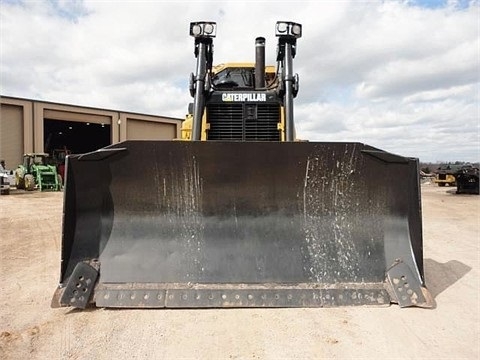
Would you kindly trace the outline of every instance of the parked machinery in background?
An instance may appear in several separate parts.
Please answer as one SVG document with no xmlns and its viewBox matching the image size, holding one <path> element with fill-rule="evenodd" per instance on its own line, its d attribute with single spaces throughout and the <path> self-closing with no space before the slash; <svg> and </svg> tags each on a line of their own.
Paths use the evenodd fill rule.
<svg viewBox="0 0 480 360">
<path fill-rule="evenodd" d="M 55 166 L 57 170 L 59 177 L 58 177 L 61 187 L 64 183 L 65 177 L 65 167 L 66 157 L 71 154 L 71 153 L 72 152 L 65 147 L 64 148 L 58 149 L 54 149 L 51 153 L 51 164 Z"/>
<path fill-rule="evenodd" d="M 9 172 L 5 167 L 5 163 L 4 160 L 0 160 L 0 195 L 7 195 L 10 193 L 10 189 Z"/>
<path fill-rule="evenodd" d="M 439 186 L 443 187 L 447 185 L 450 186 L 454 186 L 456 185 L 456 181 L 455 176 L 456 172 L 461 169 L 462 165 L 446 164 L 448 165 L 443 165 L 437 168 L 436 172 L 435 183 Z"/>
<path fill-rule="evenodd" d="M 23 155 L 23 163 L 19 165 L 15 171 L 15 181 L 17 189 L 24 189 L 31 191 L 37 188 L 41 191 L 50 190 L 57 191 L 61 189 L 61 185 L 59 181 L 56 166 L 49 163 L 49 155 L 44 153 L 32 153 Z"/>
<path fill-rule="evenodd" d="M 462 194 L 464 193 L 469 194 L 479 194 L 479 168 L 471 165 L 465 165 L 455 173 L 455 176 L 457 189 L 456 194 Z"/>
</svg>

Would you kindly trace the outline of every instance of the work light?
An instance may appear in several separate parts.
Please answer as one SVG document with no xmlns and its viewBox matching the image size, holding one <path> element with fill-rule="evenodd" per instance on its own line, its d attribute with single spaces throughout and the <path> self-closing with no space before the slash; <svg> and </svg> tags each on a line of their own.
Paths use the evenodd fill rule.
<svg viewBox="0 0 480 360">
<path fill-rule="evenodd" d="M 276 36 L 287 36 L 296 38 L 300 38 L 302 34 L 302 28 L 301 24 L 290 22 L 280 21 L 276 23 Z"/>
<path fill-rule="evenodd" d="M 215 37 L 216 33 L 216 23 L 214 22 L 194 22 L 190 23 L 190 36 L 192 36 L 196 38 L 204 37 L 208 38 L 212 38 Z"/>
</svg>

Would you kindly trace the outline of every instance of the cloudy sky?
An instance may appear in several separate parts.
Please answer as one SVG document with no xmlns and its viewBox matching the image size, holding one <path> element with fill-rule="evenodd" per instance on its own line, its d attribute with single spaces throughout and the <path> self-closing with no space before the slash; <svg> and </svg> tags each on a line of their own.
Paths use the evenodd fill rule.
<svg viewBox="0 0 480 360">
<path fill-rule="evenodd" d="M 295 105 L 297 136 L 313 141 L 349 141 L 362 142 L 400 155 L 418 157 L 422 161 L 480 161 L 480 155 L 480 6 L 479 1 L 426 0 L 312 1 L 164 1 L 0 0 L 0 94 L 9 96 L 183 118 L 191 98 L 188 91 L 188 76 L 194 69 L 193 40 L 189 35 L 190 21 L 210 20 L 217 22 L 214 63 L 233 61 L 254 61 L 254 41 L 258 35 L 266 38 L 267 63 L 274 64 L 276 53 L 275 23 L 279 20 L 295 21 L 303 24 L 303 37 L 298 41 L 294 69 L 300 76 L 300 89 Z"/>
</svg>

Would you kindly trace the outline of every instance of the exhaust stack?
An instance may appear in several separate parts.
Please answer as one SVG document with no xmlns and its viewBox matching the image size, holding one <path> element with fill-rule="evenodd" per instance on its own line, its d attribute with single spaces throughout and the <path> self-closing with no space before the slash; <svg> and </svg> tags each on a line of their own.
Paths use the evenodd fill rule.
<svg viewBox="0 0 480 360">
<path fill-rule="evenodd" d="M 261 37 L 257 37 L 255 41 L 255 49 L 256 53 L 255 64 L 255 89 L 261 89 L 265 87 L 265 38 Z"/>
</svg>

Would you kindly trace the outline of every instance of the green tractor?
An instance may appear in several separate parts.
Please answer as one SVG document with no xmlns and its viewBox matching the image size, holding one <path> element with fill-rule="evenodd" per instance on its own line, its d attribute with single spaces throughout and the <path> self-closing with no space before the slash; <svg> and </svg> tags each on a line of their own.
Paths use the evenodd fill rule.
<svg viewBox="0 0 480 360">
<path fill-rule="evenodd" d="M 59 182 L 58 175 L 55 165 L 51 165 L 48 159 L 49 155 L 44 153 L 33 153 L 23 155 L 23 164 L 18 166 L 15 172 L 15 181 L 17 189 L 24 189 L 31 191 L 37 187 L 40 191 L 51 190 L 56 191 L 61 190 L 61 182 Z"/>
</svg>

